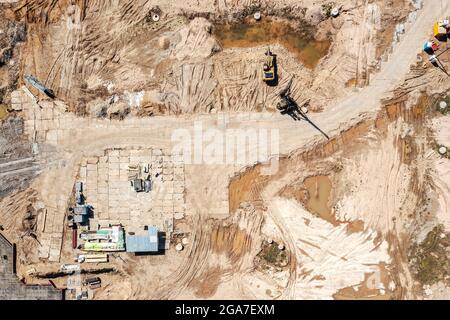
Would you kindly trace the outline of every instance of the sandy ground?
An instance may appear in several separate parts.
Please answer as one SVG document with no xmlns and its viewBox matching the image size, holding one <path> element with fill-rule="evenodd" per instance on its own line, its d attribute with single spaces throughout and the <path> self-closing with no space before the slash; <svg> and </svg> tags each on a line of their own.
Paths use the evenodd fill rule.
<svg viewBox="0 0 450 320">
<path fill-rule="evenodd" d="M 77 2 L 71 6 L 64 2 L 53 9 L 29 6 L 25 6 L 20 13 L 33 15 L 40 11 L 49 21 L 30 25 L 30 39 L 27 43 L 22 68 L 24 73 L 31 73 L 42 79 L 46 79 L 55 92 L 79 112 L 97 113 L 113 94 L 123 99 L 111 109 L 123 108 L 130 95 L 142 95 L 139 103 L 146 113 L 208 113 L 212 111 L 241 111 L 274 110 L 277 100 L 277 88 L 271 88 L 264 85 L 255 71 L 264 59 L 265 45 L 254 48 L 223 49 L 211 33 L 214 26 L 203 18 L 196 19 L 187 25 L 183 15 L 198 14 L 222 22 L 228 18 L 232 20 L 243 10 L 255 11 L 255 7 L 244 1 L 199 1 L 196 5 L 180 2 L 167 7 L 167 3 L 159 1 L 115 3 L 110 5 L 94 3 L 85 8 Z M 379 71 L 382 64 L 380 54 L 375 53 L 381 45 L 375 39 L 383 30 L 382 17 L 396 11 L 405 15 L 411 10 L 406 1 L 394 1 L 393 7 L 380 1 L 370 4 L 366 1 L 346 1 L 341 4 L 342 14 L 335 19 L 324 19 L 322 6 L 327 1 L 277 1 L 275 5 L 263 0 L 259 6 L 268 10 L 268 15 L 284 15 L 289 10 L 292 19 L 319 25 L 316 38 L 333 37 L 333 44 L 327 56 L 315 70 L 310 70 L 298 62 L 293 55 L 280 45 L 274 44 L 273 49 L 279 61 L 279 73 L 281 86 L 294 77 L 292 94 L 299 102 L 315 96 L 310 102 L 312 110 L 328 109 L 340 98 L 347 96 L 357 87 L 364 86 L 371 82 L 371 74 Z M 156 23 L 145 22 L 146 15 L 157 7 L 162 11 L 160 20 Z M 388 35 L 391 39 L 397 17 L 383 20 L 384 25 L 389 24 Z M 382 50 L 385 60 L 397 43 L 388 41 Z M 406 29 L 423 30 L 420 26 L 407 24 Z M 398 69 L 393 69 L 393 74 L 404 74 Z M 115 27 L 108 29 L 104 27 L 111 25 Z"/>
<path fill-rule="evenodd" d="M 435 186 L 439 192 L 437 201 L 439 209 L 437 215 L 440 222 L 445 226 L 446 230 L 450 230 L 450 204 L 449 200 L 450 191 L 450 187 L 448 182 L 450 178 L 450 159 L 433 154 L 429 156 L 434 165 L 434 169 L 432 173 Z M 448 146 L 450 139 L 450 120 L 448 115 L 439 117 L 433 121 L 432 125 L 435 132 L 436 141 L 440 145 Z"/>
<path fill-rule="evenodd" d="M 401 219 L 402 211 L 412 210 L 417 202 L 417 198 L 412 198 L 409 191 L 412 177 L 409 166 L 401 161 L 401 154 L 397 152 L 396 141 L 402 126 L 397 123 L 395 128 L 388 128 L 388 136 L 382 141 L 380 145 L 376 142 L 369 146 L 366 152 L 361 153 L 358 158 L 349 158 L 344 160 L 342 174 L 344 179 L 351 182 L 347 187 L 349 191 L 346 197 L 340 200 L 335 207 L 336 215 L 340 221 L 363 220 L 367 226 L 386 233 L 393 230 L 397 219 Z M 403 227 L 404 223 L 398 223 L 398 226 Z M 401 232 L 407 230 L 397 230 Z"/>
<path fill-rule="evenodd" d="M 379 243 L 375 242 L 376 232 L 368 228 L 363 232 L 348 234 L 346 224 L 336 227 L 325 221 L 312 215 L 299 205 L 289 200 L 279 199 L 274 199 L 268 209 L 279 217 L 289 233 L 286 237 L 292 237 L 297 248 L 296 253 L 299 266 L 297 279 L 294 285 L 295 299 L 330 299 L 339 289 L 363 282 L 365 273 L 371 273 L 380 272 L 377 265 L 381 262 L 390 263 L 390 258 L 387 250 L 388 246 L 386 240 Z M 381 284 L 377 284 L 380 289 L 384 289 Z"/>
<path fill-rule="evenodd" d="M 117 261 L 119 274 L 105 275 L 107 286 L 96 293 L 95 298 L 262 298 L 331 299 L 342 288 L 355 288 L 382 272 L 381 264 L 395 264 L 404 271 L 386 281 L 375 281 L 370 294 L 383 296 L 387 291 L 393 292 L 399 285 L 410 290 L 411 281 L 403 254 L 403 243 L 397 248 L 393 248 L 408 225 L 403 211 L 414 210 L 417 199 L 406 190 L 414 176 L 402 153 L 398 151 L 398 137 L 412 136 L 407 124 L 400 120 L 387 126 L 386 135 L 378 140 L 373 132 L 365 137 L 368 148 L 355 156 L 342 159 L 342 178 L 348 191 L 337 203 L 336 210 L 340 225 L 334 225 L 310 213 L 299 203 L 277 197 L 277 192 L 295 178 L 284 173 L 287 168 L 281 168 L 281 174 L 263 191 L 252 188 L 251 192 L 262 195 L 263 203 L 244 204 L 232 213 L 229 209 L 229 179 L 259 161 L 268 161 L 269 154 L 255 160 L 247 156 L 243 162 L 227 164 L 185 164 L 186 200 L 185 218 L 180 223 L 179 231 L 189 231 L 191 244 L 181 253 L 170 250 L 163 257 L 126 257 L 124 262 Z M 142 87 L 132 82 L 137 79 L 143 81 L 155 66 L 151 65 L 153 56 L 144 45 L 125 55 L 130 48 L 125 44 L 104 59 L 113 61 L 117 54 L 124 63 L 111 69 L 87 54 L 96 50 L 101 52 L 115 40 L 106 32 L 102 49 L 85 39 L 67 20 L 51 26 L 55 31 L 43 45 L 44 54 L 51 48 L 56 53 L 71 44 L 82 47 L 77 57 L 65 53 L 53 76 L 62 96 L 67 95 L 69 101 L 40 101 L 38 106 L 22 88 L 17 91 L 24 113 L 26 134 L 40 149 L 36 159 L 40 165 L 40 174 L 32 183 L 36 198 L 43 203 L 52 226 L 37 235 L 50 245 L 48 257 L 54 266 L 73 258 L 60 249 L 68 245 L 63 239 L 65 214 L 82 159 L 102 155 L 106 149 L 127 147 L 173 149 L 175 132 L 194 136 L 195 126 L 201 123 L 204 130 L 212 129 L 221 132 L 227 128 L 270 130 L 280 137 L 279 152 L 283 154 L 306 151 L 326 141 L 325 137 L 304 121 L 297 122 L 278 113 L 264 112 L 170 115 L 139 118 L 133 114 L 121 121 L 78 116 L 71 112 L 70 94 L 79 95 L 86 87 L 76 85 L 79 79 L 71 78 L 79 67 L 87 80 L 87 87 L 93 90 L 107 79 L 122 79 L 121 84 L 112 83 L 113 90 L 130 90 L 129 107 L 140 103 Z M 207 31 L 208 24 L 199 19 L 178 30 L 178 20 L 164 37 L 177 39 L 166 58 L 173 59 L 175 74 L 165 85 L 167 92 L 177 93 L 166 101 L 177 113 L 204 112 L 209 110 L 213 81 L 225 81 L 231 99 L 225 99 L 223 111 L 243 111 L 260 99 L 269 104 L 276 101 L 276 89 L 261 89 L 256 76 L 248 78 L 241 89 L 234 88 L 258 62 L 257 58 L 248 67 L 236 68 L 242 75 L 233 79 L 233 73 L 216 77 L 211 64 L 202 60 L 215 50 L 216 44 Z M 338 95 L 321 113 L 309 113 L 310 120 L 331 137 L 344 136 L 343 132 L 361 121 L 373 120 L 382 109 L 380 100 L 389 96 L 410 74 L 410 67 L 417 62 L 417 55 L 430 33 L 430 26 L 444 11 L 450 13 L 450 3 L 443 8 L 426 1 L 390 54 L 364 88 L 331 90 L 324 87 L 324 97 Z M 262 238 L 268 236 L 283 242 L 290 257 L 289 266 L 282 270 L 255 271 L 253 261 L 260 248 Z M 361 66 L 376 58 L 369 30 L 380 28 L 378 7 L 374 4 L 357 13 L 371 18 L 357 30 L 360 45 L 356 62 Z M 439 192 L 439 219 L 447 225 L 449 191 L 447 162 L 429 153 L 429 163 L 435 162 L 434 183 Z M 228 68 L 233 67 L 232 52 L 238 52 L 249 59 L 255 53 L 250 49 L 235 51 L 231 49 L 212 57 Z M 283 47 L 275 47 L 280 52 L 285 74 L 303 71 Z M 43 76 L 50 67 L 25 58 L 24 71 Z M 227 2 L 202 2 L 200 8 L 221 11 L 227 8 Z M 40 60 L 38 38 L 28 42 L 28 55 Z M 318 70 L 323 73 L 333 65 L 341 65 L 335 52 Z M 446 143 L 448 122 L 441 120 L 436 137 Z M 148 69 L 132 68 L 142 53 L 149 53 L 143 64 L 148 63 Z M 258 153 L 260 145 L 252 144 L 248 150 L 238 150 L 236 156 Z M 98 6 L 105 11 L 102 19 L 117 19 L 114 9 Z M 348 232 L 351 222 L 363 219 L 364 229 Z M 3 224 L 4 212 L 14 205 L 15 198 L 1 201 Z M 132 4 L 128 3 L 130 18 L 143 16 Z M 86 15 L 88 29 L 96 27 L 95 16 Z M 161 98 L 159 89 L 143 93 L 145 97 Z M 73 7 L 66 14 L 81 18 L 83 12 Z M 294 94 L 301 95 L 301 81 L 294 83 Z M 353 70 L 339 82 L 350 80 Z M 45 267 L 47 262 L 37 262 L 36 267 Z M 58 50 L 48 44 L 56 40 Z M 352 22 L 344 23 L 348 33 Z M 130 68 L 136 71 L 132 78 L 128 72 Z M 253 98 L 241 101 L 250 92 Z M 134 269 L 128 269 L 129 262 L 135 263 Z M 280 83 L 280 87 L 288 81 L 289 75 Z M 347 50 L 355 51 L 354 42 Z M 19 194 L 18 199 L 26 198 L 26 194 Z M 10 224 L 7 231 L 18 227 Z M 424 84 L 421 89 L 433 86 Z"/>
</svg>

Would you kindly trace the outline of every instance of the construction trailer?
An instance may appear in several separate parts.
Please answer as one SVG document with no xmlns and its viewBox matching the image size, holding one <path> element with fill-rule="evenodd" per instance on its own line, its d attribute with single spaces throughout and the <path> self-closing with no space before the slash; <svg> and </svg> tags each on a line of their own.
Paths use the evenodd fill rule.
<svg viewBox="0 0 450 320">
<path fill-rule="evenodd" d="M 96 289 L 101 287 L 101 279 L 99 277 L 95 277 L 93 278 L 89 278 L 83 281 L 82 283 L 84 286 L 88 286 L 91 289 Z"/>
<path fill-rule="evenodd" d="M 74 223 L 77 223 L 83 225 L 87 223 L 89 219 L 90 211 L 90 210 L 89 206 L 85 205 L 78 205 L 74 207 L 73 210 L 74 216 L 73 214 Z"/>
<path fill-rule="evenodd" d="M 82 205 L 84 201 L 83 194 L 83 186 L 82 182 L 78 181 L 76 183 L 75 195 L 76 197 L 76 204 Z"/>
<path fill-rule="evenodd" d="M 94 285 L 101 284 L 101 279 L 99 277 L 95 277 L 93 278 L 88 278 L 83 281 L 83 285 L 87 286 L 90 285 L 88 286 Z"/>
<path fill-rule="evenodd" d="M 134 179 L 133 181 L 133 185 L 135 192 L 142 192 L 144 189 L 143 180 L 141 179 Z"/>
<path fill-rule="evenodd" d="M 143 234 L 137 235 L 130 235 L 130 234 L 126 236 L 126 251 L 136 253 L 159 252 L 159 246 L 158 229 L 153 226 L 145 226 Z"/>
</svg>

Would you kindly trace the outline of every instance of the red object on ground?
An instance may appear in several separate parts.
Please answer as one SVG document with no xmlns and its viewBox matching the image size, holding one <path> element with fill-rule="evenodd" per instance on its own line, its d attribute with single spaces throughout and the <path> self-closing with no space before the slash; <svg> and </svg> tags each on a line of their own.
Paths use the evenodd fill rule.
<svg viewBox="0 0 450 320">
<path fill-rule="evenodd" d="M 432 45 L 432 47 L 433 51 L 437 51 L 439 49 L 439 45 L 433 42 Z"/>
<path fill-rule="evenodd" d="M 73 249 L 76 249 L 77 245 L 77 229 L 73 229 L 72 236 L 72 245 Z"/>
</svg>

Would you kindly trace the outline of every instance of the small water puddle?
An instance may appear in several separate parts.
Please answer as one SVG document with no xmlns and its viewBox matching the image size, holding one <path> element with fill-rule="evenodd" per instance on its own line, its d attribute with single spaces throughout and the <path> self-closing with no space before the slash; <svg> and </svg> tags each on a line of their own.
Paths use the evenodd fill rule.
<svg viewBox="0 0 450 320">
<path fill-rule="evenodd" d="M 310 69 L 314 69 L 317 65 L 321 58 L 327 54 L 332 41 L 316 41 L 313 37 L 313 29 L 306 27 L 305 32 L 300 32 L 294 29 L 290 24 L 280 21 L 272 21 L 268 19 L 260 22 L 248 22 L 233 24 L 228 24 L 216 25 L 214 34 L 221 43 L 224 48 L 247 47 L 252 47 L 277 43 L 284 45 L 289 51 L 296 55 L 297 59 Z M 306 35 L 309 31 L 310 35 Z"/>
<path fill-rule="evenodd" d="M 309 194 L 308 201 L 306 202 L 306 206 L 309 211 L 316 214 L 325 220 L 333 224 L 336 224 L 336 220 L 329 206 L 329 200 L 331 192 L 332 184 L 331 179 L 327 176 L 322 176 L 313 176 L 309 177 L 304 180 L 304 185 L 307 190 Z"/>
<path fill-rule="evenodd" d="M 0 105 L 0 121 L 5 119 L 7 117 L 8 113 L 8 112 L 5 105 L 1 104 Z"/>
</svg>

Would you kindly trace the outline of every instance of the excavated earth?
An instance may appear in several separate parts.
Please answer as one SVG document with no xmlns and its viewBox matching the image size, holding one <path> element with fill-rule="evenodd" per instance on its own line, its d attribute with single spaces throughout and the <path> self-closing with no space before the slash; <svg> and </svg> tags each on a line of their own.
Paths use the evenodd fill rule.
<svg viewBox="0 0 450 320">
<path fill-rule="evenodd" d="M 266 174 L 267 165 L 250 163 L 227 166 L 186 165 L 186 215 L 174 223 L 175 234 L 187 236 L 190 242 L 181 253 L 172 248 L 163 255 L 137 256 L 115 253 L 103 268 L 84 273 L 101 272 L 103 287 L 92 292 L 93 299 L 233 299 L 413 299 L 449 297 L 448 254 L 450 223 L 449 159 L 436 153 L 439 145 L 448 145 L 448 115 L 437 112 L 439 102 L 448 98 L 450 80 L 447 74 L 429 64 L 408 26 L 429 26 L 414 31 L 421 37 L 432 33 L 430 24 L 438 13 L 429 3 L 419 10 L 419 1 L 343 1 L 338 18 L 329 17 L 330 1 L 259 1 L 249 6 L 247 1 L 171 1 L 55 1 L 33 0 L 1 5 L 0 40 L 0 224 L 3 234 L 18 245 L 18 275 L 29 283 L 46 283 L 49 277 L 61 289 L 67 286 L 68 278 L 57 273 L 61 263 L 73 263 L 70 228 L 58 224 L 72 201 L 74 177 L 82 158 L 100 155 L 105 149 L 128 146 L 169 148 L 170 133 L 204 118 L 206 127 L 218 128 L 221 114 L 229 115 L 230 126 L 275 128 L 280 131 L 282 153 L 276 174 Z M 308 116 L 330 135 L 327 140 L 307 123 L 280 116 L 275 108 L 281 91 L 290 83 L 293 100 L 308 107 Z M 46 216 L 55 211 L 53 239 L 61 242 L 57 262 L 39 258 L 42 216 Z M 267 45 L 277 56 L 279 79 L 276 87 L 262 83 L 260 71 Z M 50 101 L 22 80 L 27 73 L 35 76 L 55 91 L 56 101 Z M 402 42 L 403 34 L 395 34 L 399 23 L 406 25 L 407 39 L 414 40 L 417 59 Z M 36 115 L 52 110 L 42 136 L 36 126 Z M 25 107 L 31 105 L 34 111 L 18 109 L 13 96 L 20 96 Z M 376 77 L 390 61 L 393 65 L 385 78 Z M 450 55 L 444 54 L 440 60 L 450 69 Z M 251 15 L 261 11 L 263 21 L 255 22 Z M 241 114 L 249 118 L 248 124 L 238 118 Z M 159 21 L 152 21 L 153 14 L 159 14 Z M 34 267 L 39 277 L 28 273 Z M 450 13 L 449 5 L 441 10 Z"/>
</svg>

